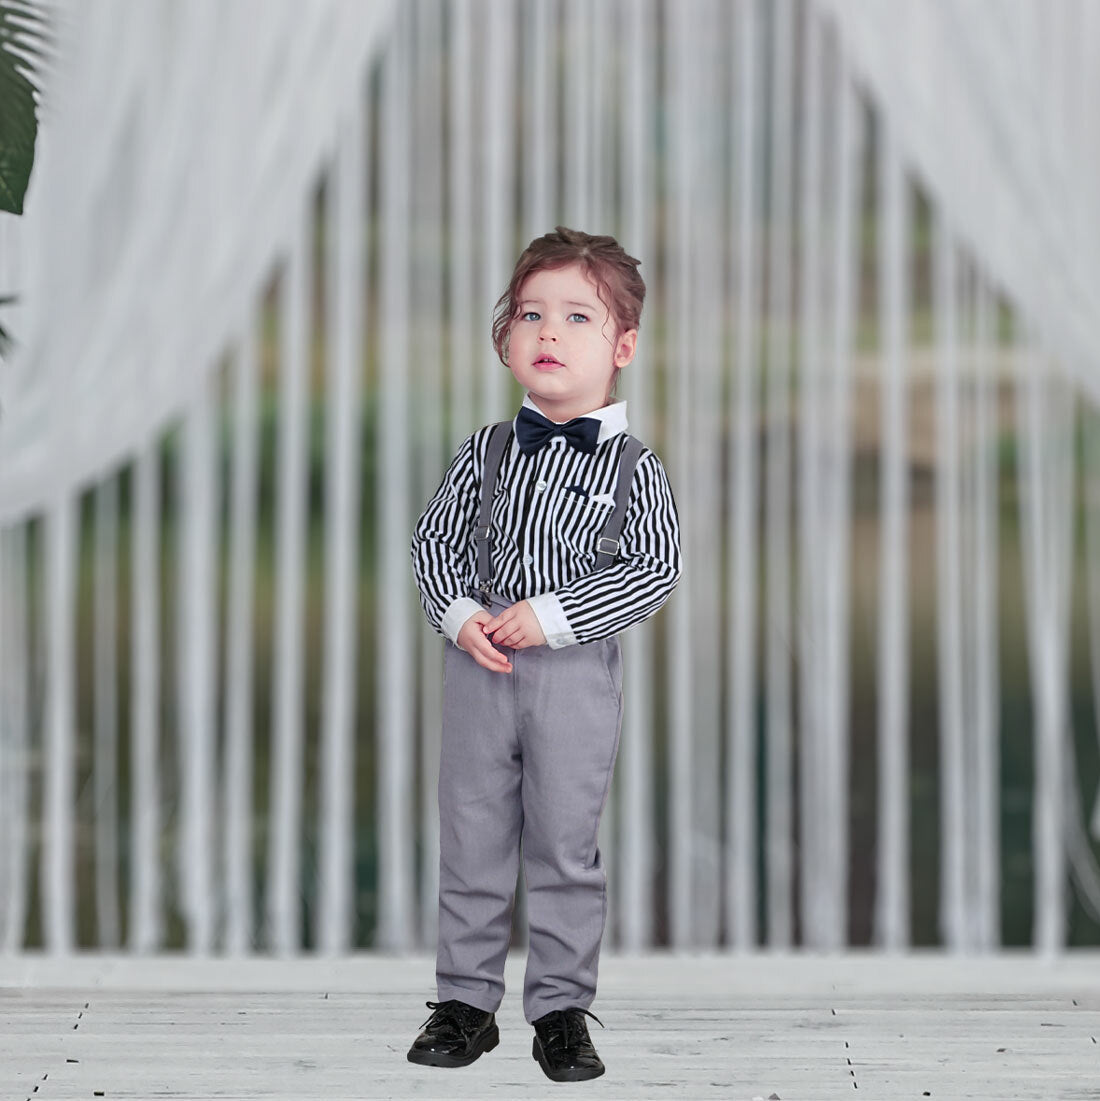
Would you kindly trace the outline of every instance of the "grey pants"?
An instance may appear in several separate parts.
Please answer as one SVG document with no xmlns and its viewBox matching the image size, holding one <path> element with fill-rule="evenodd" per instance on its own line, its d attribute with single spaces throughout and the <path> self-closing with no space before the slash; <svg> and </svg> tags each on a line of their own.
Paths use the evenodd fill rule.
<svg viewBox="0 0 1100 1101">
<path fill-rule="evenodd" d="M 440 842 L 439 931 L 437 969 L 438 1000 L 458 999 L 493 1013 L 501 1004 L 521 843 L 528 903 L 529 947 L 523 997 L 525 1017 L 530 1022 L 551 1011 L 572 1006 L 589 1007 L 595 997 L 599 954 L 606 918 L 606 876 L 596 838 L 616 759 L 622 719 L 621 656 L 617 636 L 597 642 L 553 650 L 546 646 L 502 650 L 514 665 L 512 673 L 490 673 L 454 644 L 446 641 L 442 738 L 439 782 Z M 494 596 L 493 615 L 509 605 Z"/>
</svg>

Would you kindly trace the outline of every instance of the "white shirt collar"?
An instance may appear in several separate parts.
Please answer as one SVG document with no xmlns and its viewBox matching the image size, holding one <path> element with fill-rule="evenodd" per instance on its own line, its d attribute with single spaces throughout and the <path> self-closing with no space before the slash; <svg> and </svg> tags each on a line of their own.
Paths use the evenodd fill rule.
<svg viewBox="0 0 1100 1101">
<path fill-rule="evenodd" d="M 581 415 L 600 421 L 600 429 L 597 443 L 599 444 L 619 433 L 627 431 L 627 403 L 625 399 Z M 541 415 L 545 416 L 527 393 L 521 406 L 529 408 Z"/>
</svg>

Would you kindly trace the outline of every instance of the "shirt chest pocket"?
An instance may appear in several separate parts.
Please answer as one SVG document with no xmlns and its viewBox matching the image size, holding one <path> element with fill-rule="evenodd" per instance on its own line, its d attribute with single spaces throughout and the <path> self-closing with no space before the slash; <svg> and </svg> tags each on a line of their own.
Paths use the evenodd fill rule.
<svg viewBox="0 0 1100 1101">
<path fill-rule="evenodd" d="M 515 557 L 518 552 L 518 532 L 514 531 L 514 522 L 509 513 L 509 502 L 506 494 L 498 493 L 493 500 L 491 508 L 491 541 L 492 553 Z"/>
<path fill-rule="evenodd" d="M 557 541 L 575 554 L 595 556 L 598 549 L 598 542 L 614 510 L 614 502 L 605 500 L 592 501 L 578 494 L 561 490 L 554 504 L 553 530 Z"/>
</svg>

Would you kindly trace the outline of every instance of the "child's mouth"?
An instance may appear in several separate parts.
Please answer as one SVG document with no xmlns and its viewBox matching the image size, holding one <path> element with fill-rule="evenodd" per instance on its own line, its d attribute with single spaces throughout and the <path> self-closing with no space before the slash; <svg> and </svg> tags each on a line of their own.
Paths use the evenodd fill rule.
<svg viewBox="0 0 1100 1101">
<path fill-rule="evenodd" d="M 534 361 L 534 365 L 537 369 L 544 370 L 552 370 L 564 366 L 552 356 L 542 356 Z"/>
</svg>

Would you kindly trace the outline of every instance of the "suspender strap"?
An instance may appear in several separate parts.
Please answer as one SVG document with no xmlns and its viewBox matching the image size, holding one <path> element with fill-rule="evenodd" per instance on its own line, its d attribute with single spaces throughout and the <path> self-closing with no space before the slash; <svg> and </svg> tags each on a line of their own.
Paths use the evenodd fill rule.
<svg viewBox="0 0 1100 1101">
<path fill-rule="evenodd" d="M 619 554 L 619 537 L 625 517 L 634 471 L 643 446 L 639 440 L 628 433 L 621 455 L 615 493 L 615 506 L 598 542 L 596 570 L 611 565 Z"/>
<path fill-rule="evenodd" d="M 478 595 L 484 607 L 489 607 L 492 577 L 491 568 L 490 528 L 492 500 L 504 450 L 512 434 L 512 421 L 502 421 L 494 425 L 489 438 L 482 478 L 479 518 L 474 535 L 477 547 Z"/>
</svg>

